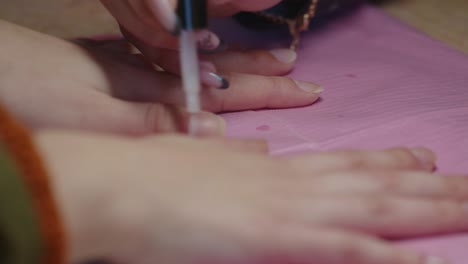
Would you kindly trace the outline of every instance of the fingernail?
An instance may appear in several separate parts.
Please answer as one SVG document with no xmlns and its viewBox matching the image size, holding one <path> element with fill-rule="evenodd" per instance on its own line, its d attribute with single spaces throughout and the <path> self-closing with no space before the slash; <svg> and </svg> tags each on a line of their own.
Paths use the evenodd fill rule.
<svg viewBox="0 0 468 264">
<path fill-rule="evenodd" d="M 419 160 L 424 169 L 431 170 L 433 170 L 435 165 L 436 157 L 433 152 L 425 148 L 423 148 L 417 147 L 419 148 L 414 148 L 410 150 L 413 155 Z"/>
<path fill-rule="evenodd" d="M 297 58 L 297 54 L 295 51 L 288 49 L 274 49 L 269 51 L 277 60 L 283 63 L 289 64 L 294 62 Z"/>
<path fill-rule="evenodd" d="M 212 62 L 206 61 L 201 61 L 200 64 L 200 69 L 203 71 L 213 72 L 216 73 L 217 71 L 216 67 Z"/>
<path fill-rule="evenodd" d="M 221 117 L 212 113 L 206 112 L 196 114 L 192 115 L 190 121 L 190 126 L 189 128 L 190 134 L 200 137 L 219 136 L 224 135 L 226 129 L 226 125 L 225 120 Z"/>
<path fill-rule="evenodd" d="M 156 19 L 158 19 L 164 28 L 169 32 L 175 35 L 179 35 L 181 27 L 180 22 L 175 12 L 175 8 L 172 6 L 168 0 L 156 0 L 154 1 L 145 1 L 148 3 L 148 7 L 151 11 Z"/>
<path fill-rule="evenodd" d="M 320 94 L 322 93 L 324 89 L 320 86 L 316 84 L 309 82 L 299 81 L 295 80 L 296 83 L 298 87 L 302 89 L 304 91 L 309 93 Z"/>
<path fill-rule="evenodd" d="M 210 31 L 206 30 L 202 30 L 198 32 L 197 33 L 197 45 L 200 52 L 205 53 L 215 53 L 224 50 L 225 46 L 224 41 L 223 41 L 214 33 Z"/>
<path fill-rule="evenodd" d="M 220 89 L 227 89 L 231 86 L 230 85 L 229 81 L 223 77 L 215 73 L 208 71 L 206 71 L 202 70 L 200 74 L 202 76 L 200 76 L 202 83 L 210 87 L 214 87 Z"/>
<path fill-rule="evenodd" d="M 429 256 L 426 261 L 425 264 L 450 264 L 450 262 L 441 258 L 437 257 Z"/>
</svg>

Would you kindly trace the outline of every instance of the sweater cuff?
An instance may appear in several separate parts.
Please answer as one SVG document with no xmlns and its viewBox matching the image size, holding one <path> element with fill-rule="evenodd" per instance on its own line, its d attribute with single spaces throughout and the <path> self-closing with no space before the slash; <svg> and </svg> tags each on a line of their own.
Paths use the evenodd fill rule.
<svg viewBox="0 0 468 264">
<path fill-rule="evenodd" d="M 61 221 L 51 187 L 49 183 L 46 170 L 41 161 L 40 156 L 28 131 L 18 123 L 0 106 L 0 141 L 8 152 L 22 178 L 25 189 L 29 192 L 29 196 L 38 220 L 40 229 L 40 237 L 42 241 L 42 257 L 40 263 L 49 264 L 60 264 L 65 263 L 65 237 L 63 225 Z"/>
</svg>

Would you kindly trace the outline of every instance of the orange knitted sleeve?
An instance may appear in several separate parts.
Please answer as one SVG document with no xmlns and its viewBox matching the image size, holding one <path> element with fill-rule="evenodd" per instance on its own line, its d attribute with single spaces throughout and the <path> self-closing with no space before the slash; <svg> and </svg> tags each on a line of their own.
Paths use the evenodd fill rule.
<svg viewBox="0 0 468 264">
<path fill-rule="evenodd" d="M 47 173 L 28 130 L 23 127 L 15 120 L 0 106 L 0 141 L 7 149 L 24 181 L 26 188 L 29 193 L 39 221 L 43 248 L 43 258 L 41 263 L 48 264 L 61 264 L 65 263 L 65 237 L 63 225 L 61 221 L 59 213 L 48 179 Z"/>
</svg>

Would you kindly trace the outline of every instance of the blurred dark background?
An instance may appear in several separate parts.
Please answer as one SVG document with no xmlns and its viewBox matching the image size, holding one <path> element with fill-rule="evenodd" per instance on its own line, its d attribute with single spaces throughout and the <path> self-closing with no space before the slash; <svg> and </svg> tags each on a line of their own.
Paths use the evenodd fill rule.
<svg viewBox="0 0 468 264">
<path fill-rule="evenodd" d="M 116 24 L 100 4 L 99 0 L 0 0 L 0 19 L 8 20 L 46 33 L 66 38 L 114 33 L 118 32 Z M 445 42 L 453 47 L 468 53 L 468 0 L 372 0 L 368 0 L 393 16 L 430 35 Z"/>
</svg>

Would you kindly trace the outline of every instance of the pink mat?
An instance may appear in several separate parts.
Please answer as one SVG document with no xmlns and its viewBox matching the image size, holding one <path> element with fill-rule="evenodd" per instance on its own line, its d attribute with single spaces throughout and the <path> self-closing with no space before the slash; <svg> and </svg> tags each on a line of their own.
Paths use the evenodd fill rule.
<svg viewBox="0 0 468 264">
<path fill-rule="evenodd" d="M 305 36 L 297 65 L 292 76 L 298 79 L 316 81 L 325 87 L 322 101 L 310 107 L 282 110 L 249 111 L 225 114 L 228 125 L 228 136 L 245 138 L 264 138 L 268 140 L 273 154 L 284 154 L 305 151 L 314 151 L 341 148 L 383 148 L 397 146 L 426 146 L 435 150 L 440 157 L 439 168 L 442 172 L 468 173 L 468 57 L 445 46 L 409 28 L 371 7 L 364 7 L 352 16 L 343 18 Z M 458 264 L 468 264 L 468 233 L 403 242 L 402 245 L 447 258 Z M 254 47 L 278 46 L 282 41 L 278 41 L 278 34 L 250 32 L 242 29 L 231 21 L 217 21 L 215 29 L 229 42 L 247 42 Z"/>
</svg>

